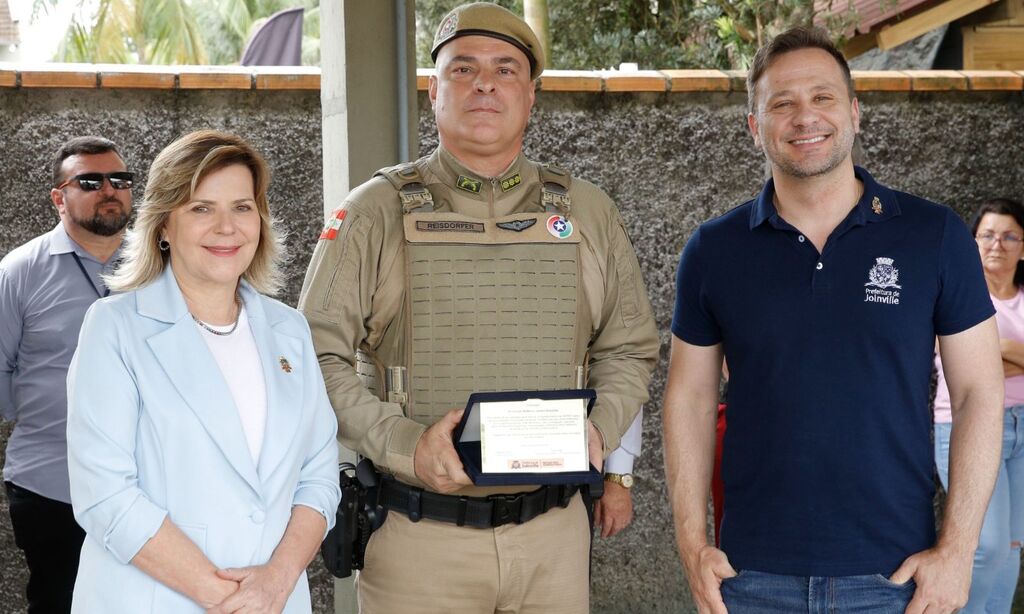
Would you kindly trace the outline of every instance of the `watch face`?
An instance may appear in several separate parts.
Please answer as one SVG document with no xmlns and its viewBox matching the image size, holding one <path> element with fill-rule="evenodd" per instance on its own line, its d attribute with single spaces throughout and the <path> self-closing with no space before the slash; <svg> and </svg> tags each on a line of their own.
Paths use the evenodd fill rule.
<svg viewBox="0 0 1024 614">
<path fill-rule="evenodd" d="M 634 484 L 634 477 L 630 474 L 624 474 L 621 479 L 622 486 L 626 488 L 631 488 Z"/>
</svg>

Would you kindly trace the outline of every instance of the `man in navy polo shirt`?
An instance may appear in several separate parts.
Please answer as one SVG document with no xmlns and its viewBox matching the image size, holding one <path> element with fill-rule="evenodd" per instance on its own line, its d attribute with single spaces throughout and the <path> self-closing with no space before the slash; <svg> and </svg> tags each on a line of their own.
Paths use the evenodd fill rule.
<svg viewBox="0 0 1024 614">
<path fill-rule="evenodd" d="M 748 78 L 749 129 L 771 165 L 772 176 L 759 197 L 700 227 L 686 245 L 680 262 L 671 360 L 664 410 L 666 462 L 680 553 L 699 611 L 712 612 L 951 612 L 966 601 L 979 529 L 996 474 L 1002 406 L 1002 374 L 996 329 L 976 247 L 962 221 L 948 208 L 883 186 L 850 160 L 860 112 L 847 63 L 822 31 L 795 28 L 759 49 Z M 955 391 L 951 484 L 942 531 L 936 540 L 933 513 L 933 462 L 928 404 L 930 366 L 936 336 Z M 730 368 L 729 423 L 724 444 L 725 513 L 719 550 L 707 543 L 706 502 L 714 454 L 716 401 L 723 354 Z"/>
</svg>

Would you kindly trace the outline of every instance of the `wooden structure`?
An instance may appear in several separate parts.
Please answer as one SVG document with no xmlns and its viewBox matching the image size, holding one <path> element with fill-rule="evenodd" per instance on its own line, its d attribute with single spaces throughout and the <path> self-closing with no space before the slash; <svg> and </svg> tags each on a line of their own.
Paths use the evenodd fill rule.
<svg viewBox="0 0 1024 614">
<path fill-rule="evenodd" d="M 827 14 L 855 11 L 860 18 L 843 52 L 849 57 L 854 57 L 872 48 L 888 50 L 944 25 L 959 29 L 962 36 L 962 70 L 1024 70 L 1024 0 L 851 0 L 841 6 L 834 0 L 816 0 L 815 9 L 821 21 Z"/>
<path fill-rule="evenodd" d="M 13 21 L 9 5 L 8 0 L 0 0 L 0 47 L 16 46 L 20 44 L 20 39 L 17 21 Z"/>
<path fill-rule="evenodd" d="M 1024 0 L 1002 0 L 966 18 L 962 27 L 964 60 L 964 69 L 1001 69 L 1020 70 L 1024 69 Z"/>
</svg>

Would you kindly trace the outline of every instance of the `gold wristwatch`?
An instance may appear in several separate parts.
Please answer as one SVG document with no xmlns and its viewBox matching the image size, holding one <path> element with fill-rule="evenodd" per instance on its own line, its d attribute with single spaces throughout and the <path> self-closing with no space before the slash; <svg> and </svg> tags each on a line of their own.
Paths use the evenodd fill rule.
<svg viewBox="0 0 1024 614">
<path fill-rule="evenodd" d="M 603 480 L 618 484 L 627 489 L 633 488 L 634 483 L 633 475 L 628 473 L 624 474 L 610 473 L 606 473 Z"/>
</svg>

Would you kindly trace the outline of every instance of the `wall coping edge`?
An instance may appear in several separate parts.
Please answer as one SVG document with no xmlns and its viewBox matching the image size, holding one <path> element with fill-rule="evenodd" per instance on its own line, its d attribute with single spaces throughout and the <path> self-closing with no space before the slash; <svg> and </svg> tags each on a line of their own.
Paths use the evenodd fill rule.
<svg viewBox="0 0 1024 614">
<path fill-rule="evenodd" d="M 0 88 L 186 89 L 283 90 L 320 90 L 320 73 L 319 67 L 205 66 L 152 66 L 97 64 L 65 64 L 55 63 L 35 64 L 0 62 Z M 597 70 L 546 70 L 538 87 L 543 90 L 567 92 L 642 93 L 743 92 L 744 71 L 723 71 L 712 69 L 663 69 L 632 72 Z M 1024 91 L 1024 71 L 988 71 L 905 70 L 901 71 L 852 71 L 857 92 L 888 91 Z M 419 68 L 416 73 L 417 89 L 425 91 L 432 68 Z"/>
</svg>

